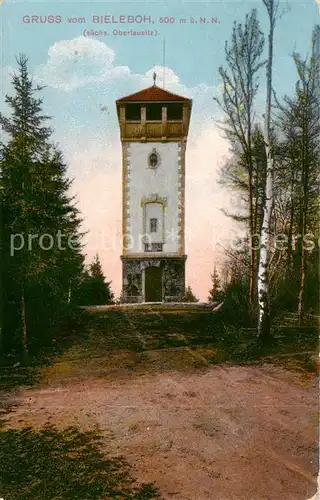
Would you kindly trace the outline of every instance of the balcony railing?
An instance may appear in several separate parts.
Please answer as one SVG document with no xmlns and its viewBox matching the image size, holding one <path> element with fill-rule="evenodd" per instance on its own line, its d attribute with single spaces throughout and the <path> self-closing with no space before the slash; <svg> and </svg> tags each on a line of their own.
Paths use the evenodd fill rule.
<svg viewBox="0 0 320 500">
<path fill-rule="evenodd" d="M 137 139 L 142 140 L 145 138 L 151 139 L 172 138 L 179 138 L 185 136 L 185 126 L 183 122 L 147 122 L 143 123 L 139 122 L 123 122 L 121 125 L 121 139 Z"/>
</svg>

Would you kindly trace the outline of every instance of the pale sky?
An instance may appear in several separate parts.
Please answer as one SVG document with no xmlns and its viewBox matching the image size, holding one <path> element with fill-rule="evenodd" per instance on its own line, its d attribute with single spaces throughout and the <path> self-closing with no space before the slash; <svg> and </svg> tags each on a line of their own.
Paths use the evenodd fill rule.
<svg viewBox="0 0 320 500">
<path fill-rule="evenodd" d="M 224 42 L 229 39 L 234 20 L 243 21 L 246 13 L 257 7 L 261 27 L 267 37 L 267 17 L 261 2 L 230 1 L 204 2 L 85 2 L 73 1 L 37 2 L 4 0 L 0 7 L 2 27 L 2 91 L 10 92 L 10 73 L 15 66 L 15 56 L 24 52 L 29 58 L 29 66 L 35 80 L 46 84 L 47 88 L 43 91 L 45 113 L 51 115 L 55 139 L 59 144 L 69 168 L 69 176 L 74 179 L 73 190 L 84 218 L 84 229 L 88 230 L 86 251 L 89 262 L 98 251 L 107 280 L 112 280 L 113 291 L 119 296 L 121 284 L 121 151 L 115 104 L 115 100 L 152 84 L 152 74 L 155 67 L 158 74 L 157 84 L 162 85 L 163 41 L 166 40 L 165 79 L 167 89 L 193 99 L 193 106 L 186 161 L 186 227 L 187 281 L 200 299 L 206 300 L 210 286 L 210 277 L 214 264 L 221 262 L 222 248 L 235 237 L 235 228 L 220 210 L 230 208 L 233 197 L 218 185 L 218 172 L 228 155 L 228 144 L 221 136 L 216 122 L 220 114 L 213 100 L 219 89 L 218 66 L 224 62 Z M 293 1 L 282 4 L 286 12 L 277 23 L 275 37 L 274 86 L 279 96 L 292 92 L 296 78 L 294 67 L 290 55 L 294 49 L 304 54 L 309 50 L 312 28 L 318 20 L 319 12 L 316 2 Z M 92 15 L 125 16 L 152 16 L 152 24 L 93 24 Z M 124 36 L 113 34 L 113 30 L 131 30 L 157 30 L 157 35 L 141 36 Z M 61 16 L 61 22 L 26 23 L 30 16 Z M 262 115 L 264 102 L 264 72 L 262 72 L 257 114 Z M 110 35 L 86 36 L 91 29 L 106 31 Z M 85 22 L 75 23 L 68 22 L 68 17 L 85 18 Z M 174 22 L 166 24 L 160 23 L 160 17 L 173 18 Z M 207 23 L 200 23 L 200 17 L 206 17 Z M 217 18 L 218 22 L 211 22 L 211 18 Z"/>
</svg>

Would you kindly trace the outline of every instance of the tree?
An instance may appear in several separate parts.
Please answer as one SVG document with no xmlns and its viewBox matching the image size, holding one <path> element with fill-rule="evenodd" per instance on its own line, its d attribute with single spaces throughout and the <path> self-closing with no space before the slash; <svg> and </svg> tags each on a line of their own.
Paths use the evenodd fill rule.
<svg viewBox="0 0 320 500">
<path fill-rule="evenodd" d="M 28 73 L 27 58 L 22 55 L 17 59 L 18 71 L 12 76 L 13 96 L 6 95 L 5 101 L 11 110 L 11 114 L 9 118 L 0 113 L 0 124 L 7 137 L 7 141 L 0 144 L 0 183 L 2 194 L 2 247 L 3 267 L 2 271 L 4 311 L 3 326 L 3 343 L 6 351 L 23 349 L 24 353 L 32 345 L 45 343 L 50 338 L 50 334 L 59 317 L 67 310 L 68 304 L 67 298 L 70 285 L 78 279 L 82 268 L 81 235 L 79 231 L 81 220 L 72 198 L 68 193 L 71 183 L 66 176 L 66 167 L 61 154 L 55 145 L 50 142 L 52 130 L 45 124 L 50 118 L 42 114 L 42 99 L 36 96 L 43 88 L 34 85 Z"/>
<path fill-rule="evenodd" d="M 182 299 L 182 302 L 198 302 L 199 300 L 193 293 L 190 285 L 186 287 L 185 293 Z"/>
<path fill-rule="evenodd" d="M 260 233 L 262 221 L 262 214 L 265 194 L 266 162 L 263 134 L 259 126 L 257 124 L 252 131 L 251 148 L 252 162 L 252 204 L 253 226 L 252 235 L 250 238 L 250 228 L 246 246 L 249 258 L 247 278 L 248 282 L 248 293 L 249 307 L 252 311 L 253 305 L 251 292 L 252 280 L 252 264 L 254 264 L 254 277 L 256 277 L 257 271 L 258 244 L 257 237 Z M 247 167 L 242 154 L 238 152 L 234 152 L 233 156 L 224 164 L 220 171 L 220 177 L 219 182 L 232 191 L 234 200 L 237 202 L 237 209 L 236 213 L 223 210 L 226 215 L 242 225 L 245 224 L 248 228 L 248 201 L 250 197 L 250 191 Z M 252 251 L 255 255 L 252 259 Z M 229 255 L 229 248 L 227 252 Z"/>
<path fill-rule="evenodd" d="M 250 255 L 248 247 L 248 241 L 238 238 L 236 248 L 230 247 L 225 248 L 225 259 L 221 274 L 223 278 L 223 304 L 222 309 L 227 322 L 237 326 L 237 328 L 243 326 L 247 328 L 253 326 L 254 318 L 250 309 L 248 289 L 249 291 L 249 282 L 248 278 L 249 274 L 250 259 Z"/>
<path fill-rule="evenodd" d="M 293 98 L 285 96 L 284 105 L 278 104 L 281 111 L 279 118 L 279 128 L 284 137 L 283 146 L 286 162 L 285 167 L 282 171 L 282 192 L 288 195 L 289 200 L 288 221 L 288 236 L 287 273 L 295 283 L 299 283 L 297 302 L 298 319 L 300 324 L 303 320 L 305 289 L 307 277 L 314 272 L 314 260 L 306 243 L 308 235 L 314 239 L 319 236 L 318 187 L 319 141 L 320 128 L 319 119 L 319 83 L 320 61 L 319 53 L 315 50 L 316 38 L 313 36 L 312 55 L 303 60 L 297 52 L 292 55 L 297 70 L 298 80 Z M 294 236 L 297 236 L 297 243 L 294 242 Z M 310 270 L 307 269 L 310 262 Z"/>
<path fill-rule="evenodd" d="M 212 275 L 211 273 L 212 287 L 210 291 L 209 292 L 208 302 L 213 302 L 222 301 L 224 297 L 224 294 L 222 289 L 220 280 L 215 265 L 214 268 Z"/>
<path fill-rule="evenodd" d="M 232 146 L 238 163 L 240 163 L 243 174 L 240 185 L 245 185 L 248 198 L 246 199 L 248 215 L 243 219 L 248 223 L 249 237 L 250 264 L 249 289 L 249 301 L 252 305 L 255 282 L 255 254 L 253 240 L 256 230 L 254 212 L 254 196 L 253 177 L 254 173 L 252 145 L 254 124 L 253 123 L 254 118 L 253 107 L 258 88 L 258 81 L 257 74 L 264 63 L 261 59 L 264 43 L 264 37 L 259 27 L 256 8 L 246 15 L 244 28 L 241 23 L 234 22 L 230 47 L 226 41 L 225 50 L 227 70 L 220 66 L 219 71 L 223 87 L 222 98 L 215 99 L 226 116 L 223 128 Z"/>
<path fill-rule="evenodd" d="M 314 248 L 319 236 L 319 194 L 318 190 L 319 140 L 319 105 L 320 79 L 319 63 L 320 27 L 314 29 L 312 55 L 303 60 L 297 53 L 293 55 L 298 77 L 294 96 L 286 97 L 280 104 L 272 88 L 273 37 L 279 6 L 278 1 L 264 0 L 270 23 L 268 50 L 266 109 L 263 132 L 259 123 L 252 122 L 251 145 L 251 176 L 248 171 L 247 159 L 240 139 L 236 132 L 232 135 L 232 130 L 242 130 L 233 126 L 238 124 L 235 103 L 237 96 L 235 83 L 223 88 L 223 102 L 227 116 L 227 136 L 232 146 L 232 155 L 221 169 L 220 181 L 230 189 L 237 204 L 237 213 L 224 212 L 235 221 L 248 228 L 248 236 L 239 241 L 236 248 L 226 248 L 224 273 L 227 278 L 223 286 L 225 297 L 223 308 L 229 321 L 239 323 L 241 315 L 242 324 L 247 327 L 255 324 L 255 302 L 249 304 L 246 298 L 251 296 L 252 273 L 250 248 L 252 242 L 250 229 L 251 225 L 249 205 L 252 200 L 253 230 L 260 237 L 260 241 L 255 241 L 254 263 L 259 262 L 257 291 L 259 312 L 258 337 L 261 342 L 271 340 L 270 329 L 271 321 L 280 322 L 290 313 L 290 325 L 295 317 L 300 324 L 311 319 L 308 313 L 315 314 L 319 311 L 318 296 L 318 255 Z"/>
<path fill-rule="evenodd" d="M 278 0 L 262 0 L 268 14 L 269 22 L 268 47 L 268 57 L 266 67 L 266 106 L 264 120 L 264 139 L 267 162 L 265 194 L 262 225 L 260 235 L 260 249 L 258 273 L 258 298 L 259 308 L 258 336 L 261 342 L 269 341 L 270 336 L 270 309 L 268 283 L 268 270 L 271 218 L 274 201 L 273 185 L 274 163 L 274 153 L 272 149 L 271 138 L 271 109 L 272 87 L 273 53 L 274 32 L 279 5 Z"/>
<path fill-rule="evenodd" d="M 0 353 L 4 352 L 3 351 L 3 332 L 4 310 L 4 281 L 3 277 L 4 273 L 4 268 L 3 264 L 4 258 L 3 235 L 4 234 L 3 219 L 3 189 L 0 182 Z"/>
<path fill-rule="evenodd" d="M 93 261 L 90 265 L 88 269 L 84 271 L 81 283 L 79 284 L 76 296 L 76 301 L 78 305 L 97 305 L 114 304 L 114 295 L 111 289 L 111 282 L 106 282 L 98 255 L 96 255 Z"/>
</svg>

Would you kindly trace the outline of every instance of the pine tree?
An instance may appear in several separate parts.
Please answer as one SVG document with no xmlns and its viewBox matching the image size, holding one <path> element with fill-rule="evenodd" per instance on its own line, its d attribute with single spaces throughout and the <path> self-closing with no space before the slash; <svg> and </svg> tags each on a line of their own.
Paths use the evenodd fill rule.
<svg viewBox="0 0 320 500">
<path fill-rule="evenodd" d="M 198 302 L 199 300 L 193 293 L 193 292 L 190 285 L 186 287 L 185 293 L 182 299 L 182 302 Z"/>
<path fill-rule="evenodd" d="M 76 300 L 78 305 L 99 305 L 114 304 L 114 295 L 111 289 L 111 282 L 106 282 L 102 269 L 101 263 L 98 255 L 96 255 L 93 261 L 90 265 L 89 268 L 84 271 L 82 279 L 77 291 L 77 296 Z"/>
<path fill-rule="evenodd" d="M 81 236 L 79 229 L 81 222 L 78 212 L 68 192 L 71 183 L 66 176 L 66 166 L 56 146 L 50 143 L 51 128 L 45 125 L 50 118 L 42 114 L 42 99 L 35 96 L 43 89 L 39 86 L 35 87 L 28 73 L 27 58 L 23 55 L 18 58 L 18 72 L 13 75 L 12 82 L 14 92 L 12 96 L 7 95 L 5 101 L 11 110 L 9 119 L 0 113 L 0 124 L 8 139 L 0 144 L 0 184 L 2 192 L 2 246 L 4 310 L 3 327 L 4 350 L 27 350 L 28 346 L 45 343 L 49 339 L 52 328 L 67 308 L 69 290 L 78 279 L 82 269 Z M 15 242 L 16 250 L 12 249 Z"/>
<path fill-rule="evenodd" d="M 113 303 L 114 299 L 114 295 L 110 288 L 111 282 L 106 282 L 105 277 L 103 273 L 101 263 L 97 254 L 90 266 L 90 272 L 92 291 L 92 298 L 96 300 L 93 301 L 94 304 L 109 304 Z"/>
<path fill-rule="evenodd" d="M 213 302 L 222 301 L 224 297 L 224 294 L 222 290 L 221 283 L 215 266 L 212 275 L 211 273 L 212 287 L 210 291 L 209 292 L 208 302 Z"/>
</svg>

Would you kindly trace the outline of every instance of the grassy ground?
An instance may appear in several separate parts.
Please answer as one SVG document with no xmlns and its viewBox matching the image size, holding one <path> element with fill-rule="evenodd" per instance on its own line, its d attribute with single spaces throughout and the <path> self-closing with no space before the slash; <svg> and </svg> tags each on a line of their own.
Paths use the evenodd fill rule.
<svg viewBox="0 0 320 500">
<path fill-rule="evenodd" d="M 210 364 L 231 363 L 239 364 L 269 362 L 292 369 L 312 372 L 316 372 L 316 365 L 312 357 L 318 351 L 318 335 L 316 326 L 309 326 L 302 328 L 287 325 L 274 327 L 274 344 L 258 350 L 255 343 L 256 333 L 254 329 L 237 328 L 227 324 L 223 315 L 206 310 L 179 307 L 169 308 L 160 306 L 137 310 L 133 309 L 104 311 L 100 309 L 92 308 L 92 312 L 79 311 L 78 316 L 72 326 L 72 332 L 58 332 L 53 346 L 30 358 L 28 363 L 0 367 L 0 388 L 7 391 L 26 385 L 32 385 L 42 379 L 43 367 L 52 366 L 51 372 L 78 377 L 76 365 L 93 364 L 105 376 L 120 367 L 122 371 L 133 371 L 137 373 L 145 370 L 202 368 Z M 63 363 L 60 359 L 63 352 Z M 102 358 L 99 366 L 98 358 Z M 50 374 L 50 370 L 45 371 Z"/>
<path fill-rule="evenodd" d="M 38 431 L 28 428 L 21 430 L 11 429 L 0 432 L 0 458 L 1 466 L 0 493 L 6 500 L 49 499 L 61 500 L 70 499 L 118 499 L 122 498 L 139 500 L 158 498 L 157 491 L 150 485 L 136 486 L 130 475 L 129 467 L 125 460 L 119 457 L 107 458 L 100 452 L 99 443 L 101 436 L 98 432 L 80 432 L 76 429 L 71 427 L 61 431 L 50 426 Z"/>
<path fill-rule="evenodd" d="M 170 357 L 170 351 L 175 358 L 186 356 L 193 360 L 200 359 L 204 365 L 228 362 L 240 364 L 272 360 L 276 363 L 289 363 L 293 358 L 293 365 L 309 371 L 315 371 L 314 363 L 310 359 L 310 355 L 318 351 L 318 328 L 312 324 L 299 329 L 294 324 L 274 327 L 273 331 L 274 339 L 272 344 L 258 349 L 256 343 L 256 330 L 233 327 L 227 324 L 226 319 L 222 314 L 204 310 L 179 308 L 166 308 L 162 306 L 150 307 L 144 310 L 93 311 L 89 314 L 83 314 L 81 336 L 77 336 L 76 341 L 69 352 L 70 359 L 85 356 L 99 357 L 105 353 L 131 353 L 131 358 L 138 362 L 140 358 L 163 356 L 160 351 L 165 351 L 165 357 Z"/>
<path fill-rule="evenodd" d="M 31 359 L 29 364 L 4 367 L 0 368 L 0 389 L 7 398 L 9 409 L 10 403 L 9 392 L 24 386 L 62 385 L 70 382 L 94 378 L 111 379 L 162 371 L 184 371 L 205 370 L 209 365 L 225 363 L 239 364 L 269 362 L 305 372 L 316 371 L 310 356 L 318 347 L 315 327 L 304 330 L 287 327 L 283 329 L 278 327 L 275 333 L 275 343 L 262 352 L 255 350 L 253 341 L 255 331 L 227 327 L 219 314 L 204 310 L 177 308 L 149 308 L 142 310 L 96 310 L 91 313 L 80 311 L 73 334 L 65 340 L 63 332 L 57 334 L 54 350 L 46 351 Z M 114 498 L 147 499 L 158 498 L 158 493 L 151 484 L 135 485 L 126 462 L 120 457 L 108 457 L 100 451 L 99 432 L 84 433 L 72 427 L 62 431 L 50 426 L 42 429 L 2 429 L 0 436 L 0 458 L 2 473 L 0 480 L 0 496 L 6 500 L 35 498 L 40 499 L 110 499 Z M 2 411 L 6 411 L 5 404 Z"/>
</svg>

